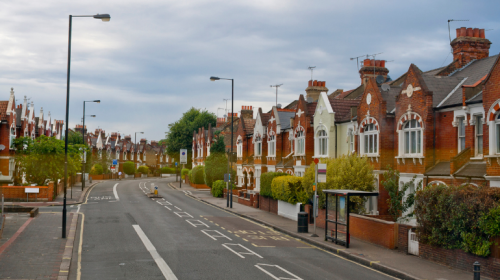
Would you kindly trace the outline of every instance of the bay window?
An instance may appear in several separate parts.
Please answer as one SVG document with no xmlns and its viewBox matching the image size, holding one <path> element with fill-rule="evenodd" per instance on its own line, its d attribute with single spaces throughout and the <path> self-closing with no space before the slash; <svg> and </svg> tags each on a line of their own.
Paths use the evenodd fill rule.
<svg viewBox="0 0 500 280">
<path fill-rule="evenodd" d="M 404 153 L 407 155 L 417 155 L 422 154 L 422 131 L 420 123 L 414 119 L 407 121 L 403 128 L 404 138 Z"/>
</svg>

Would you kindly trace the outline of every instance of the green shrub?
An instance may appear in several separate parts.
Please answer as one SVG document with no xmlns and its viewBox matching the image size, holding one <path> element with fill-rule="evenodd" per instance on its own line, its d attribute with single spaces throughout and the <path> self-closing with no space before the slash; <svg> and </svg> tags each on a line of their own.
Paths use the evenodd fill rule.
<svg viewBox="0 0 500 280">
<path fill-rule="evenodd" d="M 302 183 L 303 178 L 294 176 L 280 176 L 273 179 L 272 184 L 272 197 L 275 199 L 284 201 L 293 204 L 300 202 L 304 204 L 307 203 L 309 197 L 306 192 L 303 188 Z"/>
<path fill-rule="evenodd" d="M 260 195 L 264 197 L 267 197 L 272 198 L 272 191 L 271 187 L 273 179 L 280 176 L 289 176 L 289 174 L 280 172 L 266 172 L 261 175 L 260 184 Z"/>
<path fill-rule="evenodd" d="M 189 171 L 187 175 L 188 177 L 190 182 L 193 183 L 193 179 L 192 175 L 193 169 L 189 170 Z"/>
<path fill-rule="evenodd" d="M 429 186 L 417 192 L 415 203 L 415 214 L 419 228 L 418 232 L 419 241 L 424 243 L 449 249 L 454 249 L 458 248 L 476 255 L 483 256 L 488 256 L 490 253 L 490 238 L 500 234 L 499 222 L 500 204 L 500 189 L 496 188 L 482 187 L 477 187 L 469 185 L 459 186 L 448 186 L 440 184 Z"/>
<path fill-rule="evenodd" d="M 207 186 L 212 187 L 213 182 L 217 180 L 224 180 L 224 175 L 228 169 L 228 164 L 227 159 L 224 153 L 220 153 L 212 153 L 206 158 L 205 163 L 204 181 Z"/>
<path fill-rule="evenodd" d="M 189 169 L 185 168 L 181 170 L 181 175 L 183 180 L 184 180 L 190 171 Z"/>
<path fill-rule="evenodd" d="M 163 166 L 160 170 L 160 173 L 165 174 L 175 174 L 175 170 L 176 169 L 172 168 L 165 166 L 164 168 Z"/>
<path fill-rule="evenodd" d="M 128 161 L 124 163 L 123 164 L 123 169 L 125 174 L 130 175 L 134 175 L 135 173 L 135 166 L 134 162 Z"/>
<path fill-rule="evenodd" d="M 214 198 L 215 197 L 223 197 L 223 190 L 225 189 L 226 185 L 226 183 L 222 180 L 218 180 L 214 182 L 212 188 L 211 187 L 211 192 Z"/>
<path fill-rule="evenodd" d="M 144 165 L 140 166 L 137 170 L 139 173 L 144 174 L 149 174 L 149 167 Z"/>
<path fill-rule="evenodd" d="M 413 208 L 415 200 L 416 191 L 420 190 L 422 187 L 422 181 L 415 185 L 416 175 L 409 181 L 400 186 L 399 181 L 400 175 L 399 171 L 393 169 L 389 167 L 387 171 L 385 171 L 382 177 L 382 183 L 390 198 L 386 200 L 389 206 L 388 210 L 394 222 L 401 221 L 408 221 L 414 217 L 414 213 Z M 414 192 L 409 193 L 410 186 L 414 186 Z"/>
<path fill-rule="evenodd" d="M 192 182 L 195 184 L 205 184 L 204 177 L 204 166 L 202 165 L 200 165 L 193 168 L 192 175 Z"/>
<path fill-rule="evenodd" d="M 96 164 L 91 168 L 90 173 L 92 175 L 102 175 L 104 171 L 102 166 L 100 164 Z"/>
</svg>

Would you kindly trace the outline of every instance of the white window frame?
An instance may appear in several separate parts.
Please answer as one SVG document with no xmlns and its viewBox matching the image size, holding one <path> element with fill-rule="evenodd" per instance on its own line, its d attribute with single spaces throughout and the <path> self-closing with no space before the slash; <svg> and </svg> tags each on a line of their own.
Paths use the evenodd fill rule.
<svg viewBox="0 0 500 280">
<path fill-rule="evenodd" d="M 10 149 L 14 149 L 13 144 L 14 140 L 16 137 L 16 131 L 15 124 L 12 124 L 10 129 L 9 132 L 10 135 L 9 140 L 9 147 Z"/>
<path fill-rule="evenodd" d="M 378 155 L 379 153 L 379 133 L 374 123 L 370 123 L 366 125 L 365 125 L 363 130 L 363 134 L 361 136 L 363 139 L 363 144 L 361 147 L 362 152 L 363 150 L 363 154 L 370 155 Z M 370 148 L 371 146 L 372 150 L 370 152 Z"/>
<path fill-rule="evenodd" d="M 271 157 L 275 157 L 276 155 L 276 135 L 272 134 L 274 135 L 270 135 L 268 141 L 268 156 Z"/>
<path fill-rule="evenodd" d="M 243 142 L 241 138 L 242 137 L 238 137 L 237 141 L 236 145 L 237 143 L 237 157 L 242 157 L 243 155 Z"/>
<path fill-rule="evenodd" d="M 474 120 L 475 126 L 474 130 L 475 148 L 475 156 L 478 157 L 482 157 L 484 152 L 484 135 L 483 116 L 481 115 L 474 115 Z M 481 142 L 481 152 L 479 152 L 479 142 Z M 479 130 L 481 130 L 480 134 Z"/>
<path fill-rule="evenodd" d="M 207 157 L 210 156 L 210 143 L 211 142 L 207 141 Z"/>
<path fill-rule="evenodd" d="M 496 147 L 495 151 L 496 150 L 495 154 L 500 154 L 500 114 L 497 114 L 495 118 L 494 126 L 495 128 L 495 134 L 494 134 L 496 138 L 495 141 Z"/>
<path fill-rule="evenodd" d="M 354 129 L 350 128 L 348 131 L 348 152 L 349 154 L 354 153 L 354 141 Z"/>
<path fill-rule="evenodd" d="M 316 132 L 316 156 L 319 157 L 328 157 L 328 134 L 326 130 L 327 129 L 321 128 Z"/>
<path fill-rule="evenodd" d="M 456 118 L 457 122 L 457 138 L 458 144 L 457 142 L 458 152 L 459 153 L 465 149 L 465 143 L 466 139 L 465 134 L 465 116 L 459 116 Z M 463 143 L 463 148 L 462 146 Z"/>
<path fill-rule="evenodd" d="M 299 156 L 301 155 L 305 155 L 305 134 L 303 130 L 300 130 L 296 132 L 295 139 L 296 144 L 295 145 L 295 154 Z"/>
<path fill-rule="evenodd" d="M 262 156 L 262 138 L 260 136 L 256 136 L 254 140 L 254 150 L 255 156 Z"/>
<path fill-rule="evenodd" d="M 403 153 L 406 157 L 419 156 L 423 156 L 423 130 L 420 123 L 415 118 L 404 123 L 402 127 L 403 139 Z M 412 151 L 412 145 L 414 141 L 416 141 L 415 148 L 415 152 Z M 413 139 L 413 135 L 416 137 Z"/>
<path fill-rule="evenodd" d="M 146 162 L 146 152 L 144 152 L 143 155 L 143 162 Z"/>
<path fill-rule="evenodd" d="M 134 152 L 131 152 L 131 156 L 132 160 L 134 160 L 135 162 L 134 157 Z"/>
<path fill-rule="evenodd" d="M 123 153 L 123 160 L 127 160 L 127 154 L 125 150 Z"/>
</svg>

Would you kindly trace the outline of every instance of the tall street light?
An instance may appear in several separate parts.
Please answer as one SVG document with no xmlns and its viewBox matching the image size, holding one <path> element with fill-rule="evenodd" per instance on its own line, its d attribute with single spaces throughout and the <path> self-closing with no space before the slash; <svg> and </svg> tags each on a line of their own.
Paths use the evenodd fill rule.
<svg viewBox="0 0 500 280">
<path fill-rule="evenodd" d="M 96 19 L 100 19 L 105 22 L 110 21 L 110 14 L 98 14 L 96 15 L 81 15 L 77 16 L 69 15 L 69 25 L 68 48 L 67 75 L 67 92 L 66 99 L 65 134 L 65 160 L 64 183 L 64 193 L 62 225 L 62 238 L 66 238 L 66 211 L 67 213 L 66 204 L 66 199 L 67 181 L 68 177 L 67 172 L 67 164 L 68 142 L 68 130 L 69 108 L 70 86 L 70 78 L 71 46 L 72 24 L 72 17 L 92 17 Z"/>
<path fill-rule="evenodd" d="M 232 164 L 233 146 L 234 122 L 233 124 L 234 112 L 234 79 L 225 78 L 221 78 L 212 76 L 210 79 L 211 81 L 222 80 L 231 80 L 232 86 L 231 107 L 231 148 L 229 157 L 230 161 L 230 167 L 231 167 L 230 171 L 232 171 Z M 229 183 L 229 187 L 231 191 L 229 195 L 229 191 L 228 189 L 227 203 L 227 207 L 233 208 L 232 207 L 232 195 L 233 197 L 232 190 L 232 185 L 230 181 Z"/>
<path fill-rule="evenodd" d="M 85 103 L 88 102 L 100 103 L 100 100 L 95 100 L 91 101 L 83 101 L 83 121 L 82 134 L 82 138 L 85 146 L 87 145 L 85 141 Z M 85 184 L 85 168 L 86 158 L 84 158 L 82 165 L 82 176 L 81 180 L 82 182 L 82 191 L 84 190 Z M 95 115 L 90 115 L 91 117 L 95 117 Z M 85 153 L 84 154 L 85 156 Z"/>
</svg>

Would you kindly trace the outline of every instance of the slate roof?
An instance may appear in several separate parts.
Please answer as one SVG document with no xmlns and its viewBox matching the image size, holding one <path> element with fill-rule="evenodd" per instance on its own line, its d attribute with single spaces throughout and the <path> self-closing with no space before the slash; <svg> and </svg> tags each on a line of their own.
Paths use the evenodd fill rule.
<svg viewBox="0 0 500 280">
<path fill-rule="evenodd" d="M 472 85 L 481 79 L 490 72 L 491 68 L 493 67 L 498 55 L 494 55 L 480 60 L 476 60 L 466 67 L 459 71 L 455 72 L 452 76 L 457 77 L 468 77 L 468 78 L 463 85 Z"/>
<path fill-rule="evenodd" d="M 358 106 L 361 100 L 357 99 L 338 99 L 332 98 L 331 100 L 330 98 L 330 103 L 335 114 L 335 121 L 338 122 L 347 121 L 351 119 L 351 107 L 354 106 Z"/>
<path fill-rule="evenodd" d="M 450 176 L 451 168 L 450 162 L 439 162 L 428 170 L 424 175 L 427 176 Z"/>
<path fill-rule="evenodd" d="M 453 175 L 456 177 L 470 177 L 483 178 L 486 174 L 486 162 L 469 162 L 469 163 L 456 173 Z"/>
<path fill-rule="evenodd" d="M 307 114 L 310 116 L 314 115 L 316 107 L 317 107 L 317 102 L 310 102 L 312 103 L 307 103 L 306 108 L 307 106 Z"/>
<path fill-rule="evenodd" d="M 482 91 L 479 92 L 479 93 L 470 98 L 471 99 L 466 100 L 466 103 L 473 103 L 482 102 Z"/>
<path fill-rule="evenodd" d="M 338 99 L 342 99 L 348 95 L 353 91 L 355 90 L 354 89 L 346 91 L 345 91 L 331 98 Z M 330 99 L 330 96 L 329 97 Z"/>
<path fill-rule="evenodd" d="M 294 163 L 294 162 L 293 158 L 289 158 L 291 159 L 284 159 L 285 161 L 283 164 L 283 160 L 276 164 L 276 167 L 291 167 L 289 168 L 293 167 Z"/>
<path fill-rule="evenodd" d="M 21 125 L 21 120 L 22 108 L 18 108 L 14 109 L 16 110 L 16 126 L 21 126 L 22 124 Z"/>
<path fill-rule="evenodd" d="M 0 101 L 0 121 L 8 120 L 7 119 L 7 115 L 6 115 L 8 104 L 9 101 Z"/>
<path fill-rule="evenodd" d="M 279 111 L 278 110 L 278 114 L 281 126 L 281 130 L 285 130 L 291 128 L 290 123 L 290 118 L 292 118 L 295 116 L 295 112 Z"/>
<path fill-rule="evenodd" d="M 261 115 L 261 119 L 263 126 L 268 126 L 265 124 L 267 124 L 271 116 L 271 114 L 269 113 L 262 113 Z"/>
<path fill-rule="evenodd" d="M 255 126 L 256 120 L 254 119 L 243 119 L 244 121 L 245 133 L 246 135 L 253 134 L 253 131 Z"/>
<path fill-rule="evenodd" d="M 382 97 L 386 102 L 387 112 L 392 112 L 396 105 L 396 96 L 400 93 L 401 89 L 401 87 L 399 86 L 391 86 L 389 90 L 387 91 L 383 91 L 381 88 L 380 90 Z"/>
<path fill-rule="evenodd" d="M 423 75 L 423 79 L 429 90 L 433 92 L 433 107 L 437 107 L 452 91 L 463 79 L 463 77 L 448 77 L 428 75 Z M 451 104 L 457 104 L 455 99 L 455 95 L 458 96 L 459 103 L 461 103 L 462 88 L 457 88 L 453 95 L 444 103 L 447 103 L 440 106 L 444 106 L 451 102 Z"/>
<path fill-rule="evenodd" d="M 35 127 L 38 128 L 39 118 L 40 117 L 35 117 Z"/>
</svg>

